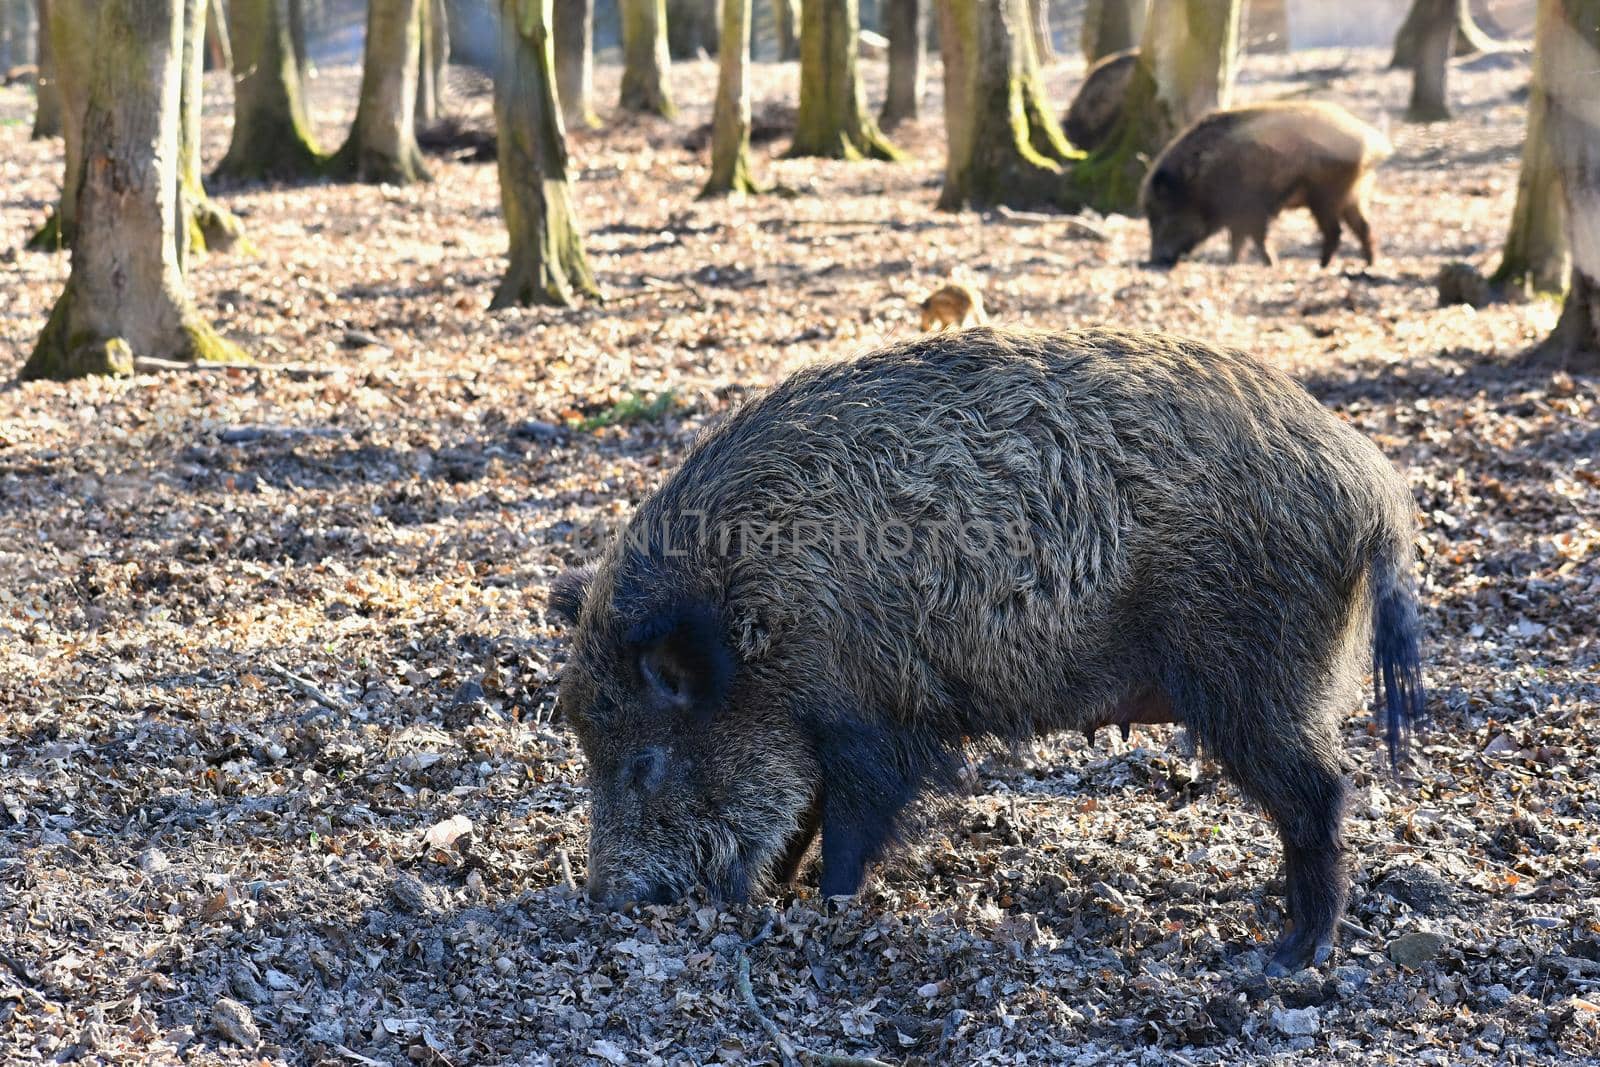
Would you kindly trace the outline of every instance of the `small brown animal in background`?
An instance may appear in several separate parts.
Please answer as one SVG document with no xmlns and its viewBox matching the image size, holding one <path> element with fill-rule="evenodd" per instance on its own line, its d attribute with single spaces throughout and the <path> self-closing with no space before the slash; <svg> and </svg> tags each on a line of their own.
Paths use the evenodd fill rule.
<svg viewBox="0 0 1600 1067">
<path fill-rule="evenodd" d="M 33 65 L 22 65 L 8 69 L 0 79 L 0 85 L 8 86 L 19 85 L 36 85 L 38 73 L 37 67 Z"/>
<path fill-rule="evenodd" d="M 1386 136 L 1337 105 L 1312 102 L 1262 104 L 1209 113 L 1180 134 L 1159 154 L 1144 182 L 1140 203 L 1150 223 L 1154 264 L 1171 266 L 1218 230 L 1229 230 L 1233 262 L 1238 262 L 1251 241 L 1269 265 L 1275 261 L 1266 233 L 1273 218 L 1285 208 L 1303 206 L 1311 211 L 1322 234 L 1320 261 L 1327 267 L 1340 242 L 1341 222 L 1354 230 L 1366 263 L 1372 264 L 1376 251 L 1365 208 L 1374 168 L 1393 152 Z"/>
<path fill-rule="evenodd" d="M 953 326 L 958 328 L 970 325 L 978 325 L 988 322 L 981 299 L 976 290 L 960 283 L 951 283 L 938 289 L 921 302 L 921 330 L 926 332 L 937 326 L 940 331 Z"/>
</svg>

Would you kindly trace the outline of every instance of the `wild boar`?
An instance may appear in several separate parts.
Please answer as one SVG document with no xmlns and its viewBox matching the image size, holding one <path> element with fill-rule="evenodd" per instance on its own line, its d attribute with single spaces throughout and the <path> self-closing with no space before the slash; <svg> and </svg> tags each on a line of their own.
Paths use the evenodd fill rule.
<svg viewBox="0 0 1600 1067">
<path fill-rule="evenodd" d="M 986 323 L 987 318 L 980 294 L 974 289 L 961 283 L 950 283 L 936 290 L 918 305 L 921 312 L 920 328 L 924 333 L 936 327 L 941 330 L 952 326 L 957 327 Z"/>
<path fill-rule="evenodd" d="M 1106 329 L 1036 335 L 979 328 L 910 341 L 853 361 L 804 369 L 705 435 L 591 568 L 565 574 L 551 590 L 551 607 L 574 626 L 557 706 L 585 752 L 592 798 L 588 891 L 599 902 L 671 901 L 699 885 L 729 902 L 791 877 L 820 829 L 823 893 L 854 894 L 915 797 L 953 784 L 969 738 L 1016 742 L 1048 732 L 1176 721 L 1268 811 L 1284 844 L 1291 925 L 1271 960 L 1275 973 L 1322 960 L 1330 953 L 1347 891 L 1340 846 L 1344 797 L 1338 719 L 1352 704 L 1363 651 L 1375 657 L 1380 709 L 1393 755 L 1422 709 L 1411 497 L 1406 482 L 1371 442 L 1336 418 L 1287 377 L 1241 354 L 1174 337 Z"/>
<path fill-rule="evenodd" d="M 1135 48 L 1111 54 L 1098 61 L 1088 70 L 1083 83 L 1063 119 L 1063 130 L 1073 146 L 1091 152 L 1102 145 L 1110 135 L 1122 113 L 1123 102 L 1139 59 L 1139 50 Z"/>
<path fill-rule="evenodd" d="M 1375 259 L 1375 245 L 1366 213 L 1373 169 L 1393 152 L 1386 137 L 1339 106 L 1315 101 L 1261 104 L 1209 113 L 1177 136 L 1157 157 L 1145 178 L 1139 201 L 1151 227 L 1153 263 L 1171 265 L 1219 229 L 1229 229 L 1232 260 L 1237 263 L 1252 240 L 1268 265 L 1276 262 L 1266 233 L 1273 218 L 1285 208 L 1308 207 L 1322 233 L 1321 264 L 1327 267 L 1340 242 L 1341 222 L 1351 226 L 1369 266 Z"/>
</svg>

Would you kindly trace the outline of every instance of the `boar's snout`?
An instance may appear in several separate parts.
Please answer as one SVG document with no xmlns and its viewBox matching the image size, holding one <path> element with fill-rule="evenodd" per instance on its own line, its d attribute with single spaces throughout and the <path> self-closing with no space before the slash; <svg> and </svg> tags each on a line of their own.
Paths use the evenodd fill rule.
<svg viewBox="0 0 1600 1067">
<path fill-rule="evenodd" d="M 646 904 L 669 904 L 676 898 L 665 885 L 653 885 L 643 878 L 633 877 L 609 878 L 591 873 L 585 888 L 586 895 L 593 902 L 616 911 L 629 903 Z"/>
</svg>

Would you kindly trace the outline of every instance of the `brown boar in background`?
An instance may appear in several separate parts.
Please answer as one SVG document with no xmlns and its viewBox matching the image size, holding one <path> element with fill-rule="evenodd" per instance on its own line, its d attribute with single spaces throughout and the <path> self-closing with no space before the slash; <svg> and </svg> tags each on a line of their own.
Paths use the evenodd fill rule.
<svg viewBox="0 0 1600 1067">
<path fill-rule="evenodd" d="M 1218 230 L 1229 229 L 1233 262 L 1242 258 L 1247 242 L 1253 241 L 1268 264 L 1275 262 L 1266 232 L 1273 218 L 1286 207 L 1308 207 L 1322 233 L 1321 264 L 1327 266 L 1339 244 L 1342 221 L 1355 232 L 1367 264 L 1374 262 L 1375 248 L 1365 206 L 1374 170 L 1393 150 L 1384 135 L 1336 105 L 1316 102 L 1266 103 L 1212 113 L 1198 120 L 1169 144 L 1153 163 L 1141 190 L 1141 205 L 1151 225 L 1153 263 L 1170 266 Z"/>
<path fill-rule="evenodd" d="M 1122 113 L 1123 102 L 1139 59 L 1139 50 L 1135 48 L 1111 54 L 1097 62 L 1089 69 L 1063 120 L 1063 130 L 1072 145 L 1085 151 L 1092 151 L 1102 145 L 1110 135 Z"/>
<path fill-rule="evenodd" d="M 701 884 L 730 902 L 793 875 L 820 829 L 823 893 L 854 894 L 918 794 L 953 784 L 967 739 L 1018 742 L 1047 732 L 1176 720 L 1268 811 L 1284 843 L 1291 929 L 1278 944 L 1272 970 L 1299 968 L 1329 954 L 1347 893 L 1339 840 L 1345 790 L 1338 725 L 1367 656 L 1374 656 L 1391 754 L 1422 709 L 1413 574 L 1413 502 L 1405 481 L 1370 441 L 1333 416 L 1290 379 L 1240 354 L 1173 337 L 1101 329 L 1051 335 L 975 329 L 918 340 L 797 374 L 708 432 L 592 568 L 564 576 L 551 592 L 552 608 L 576 625 L 558 704 L 586 754 L 593 801 L 588 892 L 601 902 L 669 901 Z"/>
</svg>

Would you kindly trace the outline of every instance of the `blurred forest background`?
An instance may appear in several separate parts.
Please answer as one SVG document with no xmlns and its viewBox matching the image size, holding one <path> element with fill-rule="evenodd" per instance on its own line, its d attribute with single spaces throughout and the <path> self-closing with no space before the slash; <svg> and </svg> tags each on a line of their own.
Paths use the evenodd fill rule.
<svg viewBox="0 0 1600 1067">
<path fill-rule="evenodd" d="M 1596 366 L 1600 11 L 1592 1 L 1153 0 L 1140 27 L 1118 0 L 802 0 L 512 1 L 0 0 L 0 523 L 0 1061 L 314 1064 L 1580 1062 L 1600 1056 L 1600 721 L 1600 394 Z M 1357 794 L 1347 826 L 1355 879 L 1342 944 L 1329 967 L 1270 981 L 1260 971 L 1282 904 L 1277 840 L 1217 771 L 1191 761 L 1168 728 L 1044 741 L 974 767 L 972 791 L 926 813 L 926 831 L 848 905 L 824 905 L 812 886 L 725 911 L 701 902 L 610 914 L 582 899 L 588 804 L 577 743 L 551 712 L 565 643 L 545 603 L 551 577 L 596 554 L 708 423 L 794 369 L 914 335 L 926 295 L 951 281 L 970 288 L 997 324 L 1059 330 L 1094 324 L 1172 331 L 1243 349 L 1292 374 L 1397 461 L 1417 495 L 1433 720 L 1397 778 L 1364 710 L 1344 724 Z M 1146 42 L 1147 102 L 1331 101 L 1391 140 L 1368 206 L 1379 254 L 1368 267 L 1347 241 L 1325 269 L 1312 217 L 1296 208 L 1276 219 L 1277 263 L 1232 262 L 1219 235 L 1167 271 L 1150 268 L 1150 229 L 1132 201 L 1158 111 L 1086 154 L 1059 127 L 1095 59 Z"/>
</svg>

